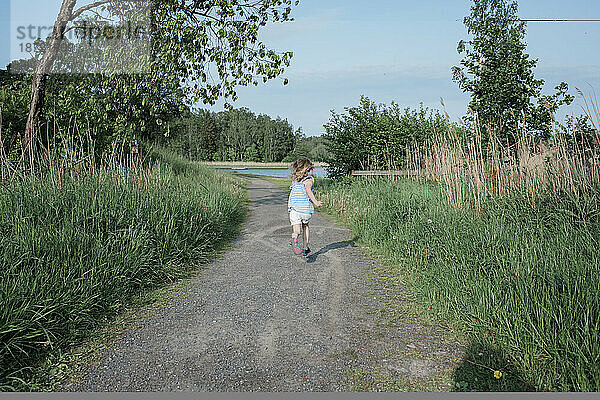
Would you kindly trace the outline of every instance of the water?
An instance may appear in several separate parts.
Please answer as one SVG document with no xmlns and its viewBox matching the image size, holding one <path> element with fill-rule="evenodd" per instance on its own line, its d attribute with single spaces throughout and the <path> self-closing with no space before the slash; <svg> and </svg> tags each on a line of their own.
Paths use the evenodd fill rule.
<svg viewBox="0 0 600 400">
<path fill-rule="evenodd" d="M 290 170 L 287 168 L 251 168 L 241 169 L 223 168 L 219 168 L 219 170 L 230 172 L 238 172 L 244 174 L 249 174 L 266 176 L 277 177 L 290 177 Z M 325 168 L 318 167 L 313 169 L 313 176 L 319 178 L 325 178 L 327 175 Z"/>
</svg>

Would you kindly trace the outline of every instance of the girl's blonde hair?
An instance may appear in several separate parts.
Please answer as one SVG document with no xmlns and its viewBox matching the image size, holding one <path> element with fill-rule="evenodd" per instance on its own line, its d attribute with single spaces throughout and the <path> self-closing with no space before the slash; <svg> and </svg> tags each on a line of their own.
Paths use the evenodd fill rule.
<svg viewBox="0 0 600 400">
<path fill-rule="evenodd" d="M 292 180 L 298 182 L 305 178 L 308 174 L 314 167 L 314 165 L 308 158 L 304 157 L 300 157 L 299 159 L 292 163 L 292 172 L 291 176 Z"/>
</svg>

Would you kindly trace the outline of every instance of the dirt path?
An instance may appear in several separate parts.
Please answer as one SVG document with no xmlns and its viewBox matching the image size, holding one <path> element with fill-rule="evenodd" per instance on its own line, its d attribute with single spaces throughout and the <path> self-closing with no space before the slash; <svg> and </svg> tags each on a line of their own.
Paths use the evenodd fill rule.
<svg viewBox="0 0 600 400">
<path fill-rule="evenodd" d="M 372 272 L 373 264 L 351 240 L 351 232 L 335 225 L 317 213 L 311 223 L 311 247 L 314 253 L 308 258 L 294 255 L 289 246 L 290 229 L 286 208 L 287 194 L 273 184 L 253 177 L 249 189 L 252 202 L 250 216 L 234 248 L 210 263 L 177 299 L 165 308 L 144 319 L 137 329 L 126 332 L 104 352 L 96 363 L 88 367 L 81 381 L 64 384 L 62 390 L 106 391 L 343 391 L 360 389 L 375 390 L 448 390 L 451 370 L 461 356 L 458 344 L 447 341 L 437 328 L 421 323 L 405 309 L 405 291 L 400 287 Z M 393 307 L 383 307 L 387 300 Z"/>
</svg>

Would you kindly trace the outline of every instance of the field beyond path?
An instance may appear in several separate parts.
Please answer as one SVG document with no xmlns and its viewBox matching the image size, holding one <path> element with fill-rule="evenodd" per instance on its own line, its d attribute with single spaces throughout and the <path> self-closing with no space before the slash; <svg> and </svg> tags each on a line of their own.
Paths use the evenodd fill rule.
<svg viewBox="0 0 600 400">
<path fill-rule="evenodd" d="M 137 328 L 127 331 L 105 350 L 94 364 L 86 367 L 81 379 L 63 384 L 62 391 L 332 391 L 368 390 L 450 390 L 452 368 L 459 363 L 462 352 L 459 345 L 446 339 L 440 329 L 424 323 L 402 307 L 409 296 L 401 286 L 392 284 L 372 271 L 372 263 L 353 242 L 349 231 L 336 225 L 316 212 L 311 223 L 311 247 L 313 254 L 307 258 L 294 255 L 289 246 L 290 227 L 287 212 L 287 194 L 275 185 L 260 179 L 250 178 L 249 192 L 251 201 L 250 215 L 234 247 L 205 266 L 204 270 L 171 303 L 147 317 L 141 317 Z M 384 300 L 394 303 L 384 308 Z"/>
</svg>

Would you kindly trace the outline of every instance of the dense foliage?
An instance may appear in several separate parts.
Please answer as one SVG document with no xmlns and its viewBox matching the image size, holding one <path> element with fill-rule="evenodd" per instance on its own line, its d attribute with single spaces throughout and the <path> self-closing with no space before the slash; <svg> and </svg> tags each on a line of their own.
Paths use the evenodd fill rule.
<svg viewBox="0 0 600 400">
<path fill-rule="evenodd" d="M 398 104 L 393 103 L 389 106 L 382 104 L 376 104 L 363 95 L 358 106 L 346 108 L 344 115 L 333 112 L 329 122 L 325 125 L 326 133 L 326 145 L 329 153 L 327 161 L 330 165 L 328 171 L 333 177 L 346 174 L 353 170 L 380 169 L 399 169 L 403 167 L 408 147 L 438 135 L 446 135 L 449 129 L 447 122 L 440 113 L 421 106 L 419 110 L 401 109 Z"/>
<path fill-rule="evenodd" d="M 330 154 L 327 148 L 326 142 L 326 138 L 322 136 L 313 136 L 311 137 L 301 137 L 297 140 L 294 149 L 282 160 L 285 162 L 292 162 L 301 157 L 306 157 L 313 161 L 317 161 L 322 162 L 327 160 L 330 158 Z"/>
<path fill-rule="evenodd" d="M 49 136 L 40 138 L 46 148 L 48 139 L 52 146 L 61 146 L 75 138 L 76 143 L 83 141 L 81 135 L 89 135 L 96 144 L 96 152 L 100 155 L 114 144 L 123 144 L 126 151 L 134 139 L 158 142 L 191 160 L 204 161 L 252 161 L 277 162 L 305 155 L 315 161 L 323 161 L 327 155 L 322 138 L 305 138 L 300 129 L 294 130 L 287 120 L 278 117 L 274 119 L 266 115 L 257 115 L 245 108 L 216 112 L 201 110 L 192 113 L 181 100 L 177 83 L 161 80 L 154 82 L 146 75 L 128 75 L 105 77 L 98 75 L 52 75 L 48 81 L 44 114 L 47 119 Z M 5 152 L 19 153 L 19 136 L 25 125 L 29 95 L 29 78 L 24 75 L 14 75 L 0 69 L 0 106 L 2 110 L 2 136 Z"/>
<path fill-rule="evenodd" d="M 48 77 L 43 113 L 45 119 L 40 140 L 46 148 L 49 142 L 54 146 L 62 147 L 67 142 L 73 140 L 81 142 L 81 135 L 89 135 L 96 143 L 95 150 L 100 154 L 115 144 L 125 140 L 128 144 L 133 139 L 154 139 L 162 133 L 161 121 L 181 113 L 185 108 L 178 83 L 162 79 L 154 80 L 150 76 L 142 74 L 136 75 L 132 74 L 107 76 L 97 74 L 81 75 L 56 74 Z M 26 122 L 30 88 L 30 77 L 26 75 L 13 75 L 4 70 L 0 70 L 0 106 L 2 110 L 3 122 L 2 126 L 5 151 L 18 151 L 18 143 Z"/>
<path fill-rule="evenodd" d="M 0 69 L 0 126 L 3 144 L 2 150 L 6 152 L 14 148 L 17 143 L 18 136 L 25 130 L 25 126 L 29 101 L 29 92 L 30 80 L 10 74 L 7 70 Z"/>
<path fill-rule="evenodd" d="M 86 41 L 76 44 L 64 38 L 56 50 L 54 37 L 36 41 L 36 56 L 28 60 L 14 62 L 11 69 L 23 74 L 10 77 L 5 71 L 0 76 L 0 106 L 5 117 L 3 124 L 5 151 L 19 151 L 19 142 L 27 146 L 31 139 L 45 141 L 47 136 L 53 144 L 60 146 L 65 131 L 71 138 L 85 126 L 85 130 L 97 143 L 96 150 L 102 152 L 111 145 L 164 134 L 162 122 L 168 117 L 173 118 L 188 105 L 197 102 L 213 103 L 220 98 L 235 100 L 237 87 L 266 81 L 280 76 L 290 63 L 292 52 L 280 53 L 270 48 L 259 39 L 259 31 L 270 22 L 291 21 L 292 0 L 222 2 L 224 1 L 152 0 L 150 4 L 149 55 L 148 68 L 142 73 L 124 73 L 120 70 L 89 74 L 74 73 L 72 61 L 93 53 L 99 53 L 104 58 L 112 59 L 116 56 L 100 43 L 95 50 Z M 115 30 L 126 14 L 121 8 L 135 7 L 126 2 L 99 2 L 74 10 L 77 0 L 64 0 L 59 19 L 65 18 L 66 27 L 72 29 L 76 25 L 99 23 L 97 10 L 114 16 Z M 41 99 L 30 103 L 30 91 L 41 94 Z M 48 67 L 42 67 L 50 53 L 54 54 Z M 62 71 L 62 74 L 44 75 L 49 71 Z M 60 62 L 55 62 L 57 51 L 61 53 Z M 26 126 L 28 110 L 31 122 Z"/>
</svg>

